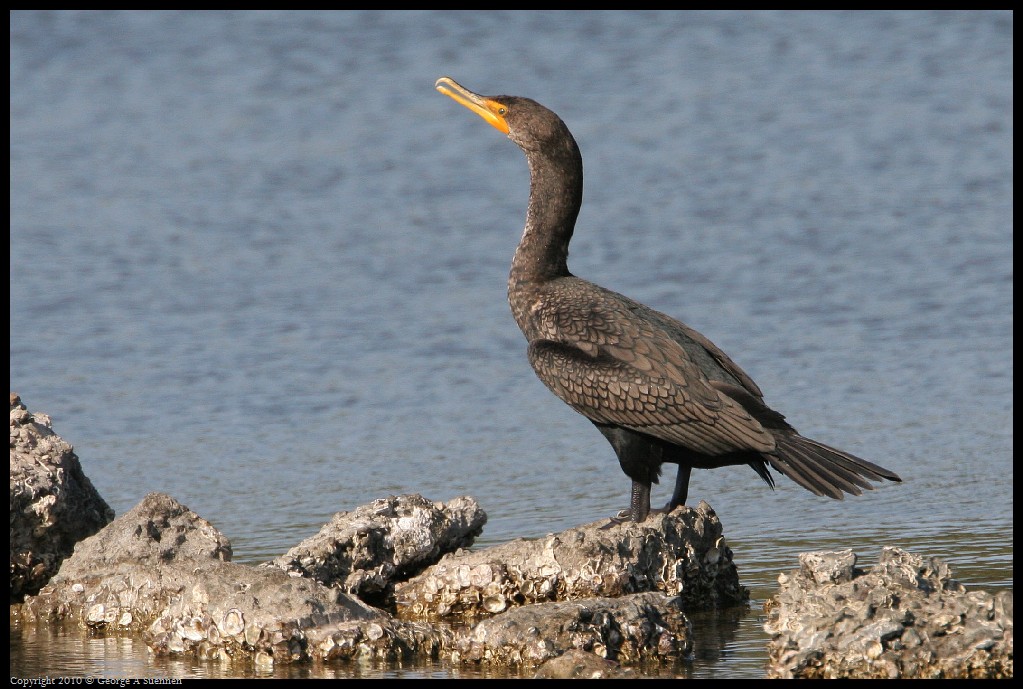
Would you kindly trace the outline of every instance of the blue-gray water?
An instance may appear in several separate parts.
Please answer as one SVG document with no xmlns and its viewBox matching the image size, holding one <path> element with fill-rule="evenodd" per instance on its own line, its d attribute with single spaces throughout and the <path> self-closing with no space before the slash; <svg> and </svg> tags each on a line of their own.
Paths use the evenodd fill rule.
<svg viewBox="0 0 1023 689">
<path fill-rule="evenodd" d="M 168 492 L 229 535 L 238 562 L 269 560 L 316 531 L 332 515 L 389 494 L 419 493 L 437 501 L 472 494 L 490 515 L 479 546 L 536 536 L 606 517 L 626 505 L 629 484 L 601 435 L 536 381 L 505 300 L 505 275 L 524 220 L 528 175 L 522 153 L 500 134 L 432 88 L 445 74 L 480 92 L 530 96 L 557 111 L 577 136 L 586 166 L 586 193 L 570 261 L 573 271 L 684 319 L 729 352 L 801 432 L 895 469 L 905 480 L 839 503 L 815 497 L 782 478 L 773 492 L 745 467 L 694 473 L 689 500 L 705 499 L 717 510 L 754 604 L 748 613 L 698 620 L 698 659 L 678 671 L 693 677 L 759 677 L 766 657 L 761 604 L 802 551 L 851 547 L 870 562 L 885 544 L 945 558 L 968 588 L 1012 589 L 1013 15 L 1005 12 L 930 13 L 449 12 L 53 13 L 10 13 L 11 388 L 75 447 L 87 474 L 119 515 L 151 491 Z M 220 666 L 151 658 L 137 640 L 13 633 L 11 676 L 70 674 L 224 676 Z M 335 666 L 321 676 L 468 677 L 466 669 Z"/>
</svg>

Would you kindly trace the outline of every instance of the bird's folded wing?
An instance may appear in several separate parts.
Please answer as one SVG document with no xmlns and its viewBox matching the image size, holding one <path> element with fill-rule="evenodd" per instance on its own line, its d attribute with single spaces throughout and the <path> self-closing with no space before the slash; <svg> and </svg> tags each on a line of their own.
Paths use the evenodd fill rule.
<svg viewBox="0 0 1023 689">
<path fill-rule="evenodd" d="M 529 344 L 529 359 L 538 376 L 559 398 L 593 421 L 620 425 L 710 455 L 747 450 L 768 452 L 774 449 L 774 438 L 735 401 L 712 387 L 698 369 L 692 368 L 685 351 L 667 337 L 645 336 L 613 344 L 595 345 L 584 342 L 573 344 L 561 341 L 539 340 Z"/>
</svg>

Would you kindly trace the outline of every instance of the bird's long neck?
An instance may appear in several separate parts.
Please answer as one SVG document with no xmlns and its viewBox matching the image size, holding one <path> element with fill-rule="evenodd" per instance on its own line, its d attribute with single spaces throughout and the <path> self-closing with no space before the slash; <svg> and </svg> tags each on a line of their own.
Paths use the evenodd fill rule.
<svg viewBox="0 0 1023 689">
<path fill-rule="evenodd" d="M 509 297 L 518 289 L 537 285 L 553 279 L 570 275 L 567 265 L 568 248 L 582 201 L 583 180 L 581 155 L 574 140 L 569 136 L 558 144 L 541 150 L 526 151 L 530 172 L 530 190 L 525 229 L 513 259 L 509 279 Z"/>
</svg>

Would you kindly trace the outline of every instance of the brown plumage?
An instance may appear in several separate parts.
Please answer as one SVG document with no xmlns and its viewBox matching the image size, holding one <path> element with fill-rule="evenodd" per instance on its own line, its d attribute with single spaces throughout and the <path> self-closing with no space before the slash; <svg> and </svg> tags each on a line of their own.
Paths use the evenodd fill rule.
<svg viewBox="0 0 1023 689">
<path fill-rule="evenodd" d="M 691 469 L 748 464 L 773 488 L 768 464 L 811 492 L 837 499 L 871 489 L 871 480 L 902 481 L 893 471 L 797 434 L 781 414 L 767 407 L 757 384 L 711 341 L 685 324 L 626 297 L 572 275 L 567 268 L 568 248 L 582 200 L 582 161 L 578 145 L 558 115 L 530 99 L 511 96 L 480 96 L 446 77 L 437 81 L 437 89 L 484 118 L 525 151 L 531 178 L 525 229 L 511 266 L 507 292 L 513 316 L 528 341 L 528 358 L 540 380 L 560 399 L 593 422 L 614 448 L 624 472 L 633 482 L 628 516 L 639 523 L 650 514 L 650 485 L 657 482 L 663 462 L 679 465 L 675 488 L 666 511 L 685 503 Z"/>
</svg>

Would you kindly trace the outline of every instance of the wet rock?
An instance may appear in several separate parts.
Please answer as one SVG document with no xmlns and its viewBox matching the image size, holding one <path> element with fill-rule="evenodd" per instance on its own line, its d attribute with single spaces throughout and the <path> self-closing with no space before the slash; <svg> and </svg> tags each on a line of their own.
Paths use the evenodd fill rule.
<svg viewBox="0 0 1023 689">
<path fill-rule="evenodd" d="M 72 447 L 53 431 L 51 419 L 44 414 L 30 413 L 17 394 L 10 393 L 10 603 L 20 602 L 27 595 L 34 595 L 58 570 L 63 560 L 71 554 L 75 543 L 97 532 L 114 518 L 114 512 L 99 495 L 85 474 Z"/>
<path fill-rule="evenodd" d="M 471 619 L 493 615 L 521 605 L 586 598 L 612 598 L 645 591 L 659 591 L 670 596 L 680 596 L 684 605 L 691 608 L 726 607 L 748 601 L 748 590 L 739 584 L 737 571 L 715 512 L 705 501 L 695 508 L 681 507 L 668 515 L 657 515 L 640 524 L 629 522 L 604 530 L 605 520 L 531 541 L 521 539 L 475 552 L 458 552 L 444 556 L 436 565 L 394 587 L 399 616 L 410 619 L 464 618 Z"/>
<path fill-rule="evenodd" d="M 950 568 L 938 558 L 925 559 L 896 548 L 883 548 L 878 564 L 867 570 L 858 569 L 853 551 L 806 553 L 800 555 L 801 569 L 779 577 L 781 591 L 768 603 L 769 617 L 764 629 L 770 632 L 768 678 L 1012 678 L 1012 591 L 999 593 L 971 592 L 953 578 Z"/>
<path fill-rule="evenodd" d="M 454 661 L 536 666 L 558 657 L 573 649 L 587 652 L 601 658 L 626 663 L 636 663 L 647 660 L 665 661 L 689 659 L 692 652 L 691 627 L 683 612 L 681 599 L 656 592 L 647 592 L 614 598 L 596 598 L 521 606 L 479 622 L 470 629 L 459 632 L 450 647 L 444 650 L 444 655 Z"/>
<path fill-rule="evenodd" d="M 488 517 L 472 497 L 459 497 L 445 503 L 433 502 L 419 495 L 402 495 L 380 499 L 350 512 L 339 512 L 315 535 L 307 539 L 267 565 L 279 568 L 296 576 L 308 577 L 326 585 L 335 587 L 379 606 L 387 605 L 395 580 L 405 578 L 437 562 L 444 553 L 470 546 L 481 532 Z"/>
</svg>

